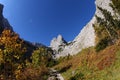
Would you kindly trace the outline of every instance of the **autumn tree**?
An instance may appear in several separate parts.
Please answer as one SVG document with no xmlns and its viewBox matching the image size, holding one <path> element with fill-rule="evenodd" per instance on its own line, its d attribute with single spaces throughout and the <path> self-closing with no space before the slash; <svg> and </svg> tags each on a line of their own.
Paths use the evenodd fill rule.
<svg viewBox="0 0 120 80">
<path fill-rule="evenodd" d="M 48 67 L 47 66 L 52 60 L 51 50 L 49 48 L 41 47 L 39 48 L 37 48 L 37 49 L 33 51 L 31 58 L 32 62 L 28 62 L 28 64 L 21 75 L 22 76 L 18 79 L 20 80 L 47 80 L 48 74 Z"/>
<path fill-rule="evenodd" d="M 40 66 L 44 64 L 45 65 L 46 65 L 51 61 L 52 57 L 51 53 L 50 52 L 47 48 L 40 48 L 36 50 L 35 50 L 32 55 L 32 64 L 37 67 L 38 66 Z"/>
<path fill-rule="evenodd" d="M 0 75 L 4 76 L 4 79 L 9 78 L 13 78 L 11 77 L 16 78 L 17 78 L 24 64 L 23 65 L 24 59 L 24 55 L 26 51 L 26 49 L 24 45 L 24 41 L 19 38 L 19 35 L 14 32 L 10 31 L 12 30 L 6 29 L 5 29 L 0 36 L 0 63 L 1 71 Z"/>
</svg>

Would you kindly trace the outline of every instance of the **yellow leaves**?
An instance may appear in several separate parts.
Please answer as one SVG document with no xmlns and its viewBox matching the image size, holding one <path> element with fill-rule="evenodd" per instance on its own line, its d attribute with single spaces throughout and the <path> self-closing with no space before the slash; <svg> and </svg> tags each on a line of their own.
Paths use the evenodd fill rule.
<svg viewBox="0 0 120 80">
<path fill-rule="evenodd" d="M 15 73 L 16 75 L 20 74 L 21 71 L 20 70 L 16 70 Z"/>
<path fill-rule="evenodd" d="M 7 30 L 7 29 L 2 32 L 2 34 L 5 34 L 1 36 L 6 36 L 10 35 L 11 31 L 12 30 Z"/>
<path fill-rule="evenodd" d="M 24 44 L 23 41 L 19 39 L 19 35 L 13 32 L 11 32 L 11 31 L 6 29 L 2 33 L 0 37 L 0 45 L 3 46 L 5 49 L 9 49 L 11 53 L 12 52 L 12 53 L 18 53 L 19 54 L 19 53 L 25 53 L 26 52 L 26 49 L 23 46 Z M 18 58 L 17 56 L 14 56 Z M 8 51 L 9 52 L 9 51 Z"/>
<path fill-rule="evenodd" d="M 15 75 L 16 79 L 19 80 L 20 75 L 19 75 L 22 71 L 23 61 L 24 63 L 23 56 L 26 51 L 27 51 L 23 41 L 19 38 L 19 35 L 13 32 L 10 32 L 12 31 L 5 29 L 7 30 L 4 30 L 0 36 L 0 63 L 6 64 L 4 63 L 9 63 L 13 66 L 10 66 L 13 68 L 9 70 L 13 72 L 13 73 L 9 75 Z M 10 74 L 8 73 L 6 72 L 6 74 Z"/>
<path fill-rule="evenodd" d="M 20 65 L 19 64 L 18 69 L 22 69 L 22 65 Z"/>
<path fill-rule="evenodd" d="M 3 54 L 1 48 L 0 51 L 0 62 L 1 64 L 4 60 L 3 59 Z"/>
<path fill-rule="evenodd" d="M 17 80 L 21 77 L 20 76 L 21 70 L 16 70 L 15 73 L 16 76 L 15 76 Z"/>
<path fill-rule="evenodd" d="M 16 80 L 19 80 L 21 76 L 23 66 L 22 68 L 22 65 L 19 64 L 17 67 L 17 68 L 14 73 L 16 78 Z"/>
<path fill-rule="evenodd" d="M 13 54 L 14 58 L 18 59 L 21 58 L 17 55 L 14 55 Z"/>
<path fill-rule="evenodd" d="M 6 37 L 1 37 L 1 38 L 2 43 L 5 39 L 6 41 Z"/>
</svg>

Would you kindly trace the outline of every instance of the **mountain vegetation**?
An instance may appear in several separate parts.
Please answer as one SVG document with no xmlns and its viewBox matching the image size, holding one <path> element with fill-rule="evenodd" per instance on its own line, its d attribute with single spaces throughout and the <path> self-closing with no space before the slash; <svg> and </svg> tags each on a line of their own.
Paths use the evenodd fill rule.
<svg viewBox="0 0 120 80">
<path fill-rule="evenodd" d="M 120 38 L 120 20 L 119 20 L 117 16 L 117 18 L 112 16 L 110 12 L 106 10 L 99 7 L 98 8 L 102 13 L 104 17 L 104 19 L 102 19 L 96 15 L 97 23 L 93 25 L 96 33 L 97 38 L 96 36 L 96 43 L 97 43 L 96 47 L 96 51 L 99 51 L 105 48 L 109 45 L 114 44 L 117 40 L 118 39 Z M 116 10 L 118 10 L 117 7 Z"/>
<path fill-rule="evenodd" d="M 101 11 L 102 15 L 103 13 L 104 18 L 98 17 L 96 14 L 96 18 L 97 22 L 93 25 L 95 32 L 96 38 L 95 40 L 96 46 L 84 49 L 76 55 L 70 56 L 72 55 L 69 55 L 65 57 L 61 57 L 58 59 L 54 59 L 54 53 L 52 49 L 47 47 L 41 47 L 33 45 L 26 41 L 20 38 L 18 34 L 11 30 L 6 28 L 0 27 L 1 34 L 0 35 L 0 80 L 48 80 L 50 76 L 51 77 L 50 73 L 50 69 L 52 69 L 56 70 L 62 75 L 65 80 L 119 80 L 120 78 L 120 62 L 119 64 L 120 58 L 120 20 L 118 15 L 120 15 L 120 0 L 110 0 L 113 2 L 109 5 L 113 8 L 115 15 L 113 15 L 108 11 L 107 10 L 100 7 L 97 8 Z M 53 78 L 52 80 L 58 80 L 57 78 Z M 58 50 L 61 51 L 61 49 Z"/>
<path fill-rule="evenodd" d="M 106 10 L 99 7 L 98 8 L 102 13 L 104 17 L 103 19 L 99 17 L 96 15 L 97 22 L 94 24 L 93 25 L 95 30 L 96 38 L 96 46 L 94 47 L 87 48 L 81 51 L 81 52 L 74 56 L 73 56 L 64 57 L 57 60 L 60 61 L 60 64 L 57 65 L 53 67 L 53 68 L 57 70 L 61 73 L 65 80 L 119 80 L 120 78 L 120 73 L 119 75 L 120 67 L 120 62 L 119 64 L 120 56 L 120 21 L 118 18 L 120 6 L 119 4 L 120 2 L 119 0 L 112 0 L 112 4 L 110 4 L 117 15 L 112 16 L 110 12 Z"/>
<path fill-rule="evenodd" d="M 18 80 L 43 80 L 45 74 L 46 76 L 48 72 L 48 66 L 52 66 L 53 65 L 52 62 L 53 62 L 51 54 L 51 49 L 45 48 L 39 48 L 33 51 L 32 56 L 31 54 L 31 58 L 28 58 L 27 54 L 28 54 L 30 46 L 28 48 L 28 45 L 24 40 L 20 39 L 19 35 L 17 33 L 10 31 L 12 30 L 6 29 L 5 29 L 0 36 L 0 79 L 3 80 L 9 80 L 13 79 Z"/>
<path fill-rule="evenodd" d="M 96 52 L 94 48 L 95 47 L 88 48 L 81 51 L 81 52 L 74 56 L 69 56 L 69 58 L 62 58 L 62 62 L 60 59 L 61 63 L 53 67 L 55 69 L 59 71 L 65 79 L 66 80 L 119 80 L 120 76 L 119 72 L 120 68 L 120 64 L 119 62 L 120 58 L 119 54 L 120 56 L 120 45 L 116 43 L 116 44 L 110 46 L 99 52 Z"/>
</svg>

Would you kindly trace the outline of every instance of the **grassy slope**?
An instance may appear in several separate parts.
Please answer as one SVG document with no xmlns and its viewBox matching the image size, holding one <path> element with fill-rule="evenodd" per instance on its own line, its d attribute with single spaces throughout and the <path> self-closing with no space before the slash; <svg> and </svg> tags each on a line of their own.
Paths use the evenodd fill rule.
<svg viewBox="0 0 120 80">
<path fill-rule="evenodd" d="M 60 62 L 61 63 L 53 67 L 56 69 L 62 74 L 65 79 L 66 80 L 119 80 L 120 78 L 120 61 L 119 63 L 120 59 L 120 45 L 119 41 L 114 45 L 110 46 L 103 50 L 97 53 L 95 51 L 93 47 L 85 49 L 83 51 L 76 55 L 71 57 L 72 56 L 69 56 L 65 58 L 61 58 Z"/>
</svg>

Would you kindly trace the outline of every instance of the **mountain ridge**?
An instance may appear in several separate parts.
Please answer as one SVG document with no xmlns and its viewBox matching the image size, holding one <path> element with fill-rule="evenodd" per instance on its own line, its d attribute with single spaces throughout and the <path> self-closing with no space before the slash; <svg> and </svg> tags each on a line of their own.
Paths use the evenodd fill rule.
<svg viewBox="0 0 120 80">
<path fill-rule="evenodd" d="M 12 32 L 13 30 L 13 29 L 11 25 L 10 25 L 8 21 L 3 15 L 3 11 L 4 5 L 0 4 L 0 33 L 6 28 L 11 30 Z"/>
<path fill-rule="evenodd" d="M 92 19 L 86 24 L 87 25 L 83 27 L 83 28 L 78 35 L 78 37 L 77 35 L 73 41 L 71 41 L 72 45 L 66 45 L 62 46 L 62 52 L 61 50 L 60 52 L 57 50 L 61 49 L 61 47 L 59 47 L 60 43 L 59 45 L 54 45 L 53 39 L 52 41 L 51 39 L 51 43 L 50 47 L 56 52 L 55 56 L 57 57 L 55 58 L 63 57 L 69 55 L 74 55 L 81 51 L 81 50 L 89 47 L 97 45 L 95 43 L 96 34 L 95 36 L 95 31 L 93 25 L 93 24 L 97 23 L 96 17 L 94 16 L 98 15 L 97 16 L 104 19 L 104 17 L 102 13 L 101 12 L 98 7 L 100 7 L 104 9 L 106 9 L 113 15 L 114 15 L 114 11 L 112 9 L 109 4 L 112 2 L 109 0 L 104 0 L 106 1 L 102 0 L 96 0 L 95 2 L 96 6 L 96 10 L 94 15 Z"/>
<path fill-rule="evenodd" d="M 120 58 L 120 18 L 119 20 L 120 14 L 120 1 L 116 0 L 114 3 L 114 0 L 96 0 L 96 10 L 95 14 L 88 24 L 85 26 L 74 40 L 70 42 L 66 42 L 62 35 L 58 35 L 58 37 L 56 37 L 51 41 L 51 45 L 52 46 L 48 47 L 40 43 L 32 43 L 30 42 L 20 38 L 18 34 L 13 31 L 11 26 L 10 26 L 8 21 L 3 17 L 2 13 L 3 9 L 3 5 L 0 5 L 0 28 L 1 32 L 0 37 L 0 80 L 53 80 L 82 80 L 100 80 L 98 79 L 105 80 L 119 80 L 120 78 L 120 62 L 119 64 Z M 73 55 L 75 56 L 70 56 Z"/>
</svg>

